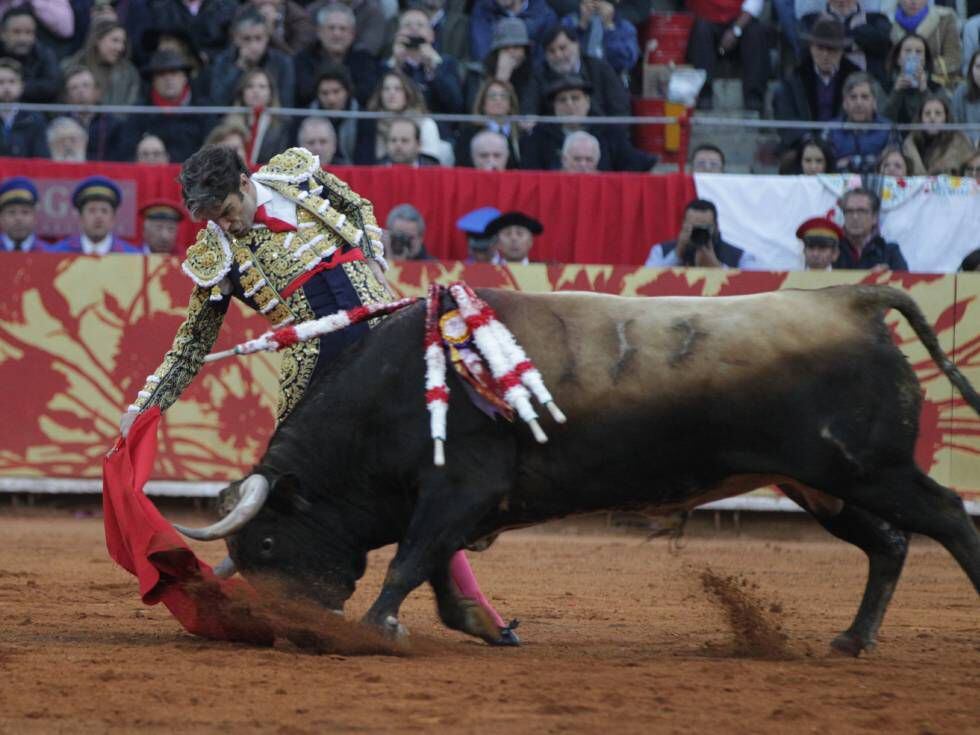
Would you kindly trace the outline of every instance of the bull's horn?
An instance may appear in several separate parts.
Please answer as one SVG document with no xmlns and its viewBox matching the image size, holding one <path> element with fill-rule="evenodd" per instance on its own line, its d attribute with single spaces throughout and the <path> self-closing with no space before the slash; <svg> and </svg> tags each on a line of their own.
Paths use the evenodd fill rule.
<svg viewBox="0 0 980 735">
<path fill-rule="evenodd" d="M 265 477 L 259 474 L 252 474 L 242 484 L 242 492 L 241 497 L 236 506 L 223 518 L 214 524 L 200 529 L 186 528 L 175 524 L 175 528 L 189 538 L 204 541 L 217 540 L 228 536 L 238 531 L 259 513 L 270 492 L 269 482 Z"/>
<path fill-rule="evenodd" d="M 213 568 L 213 573 L 218 577 L 222 579 L 227 579 L 233 576 L 237 570 L 234 562 L 230 556 L 226 556 L 220 563 Z"/>
</svg>

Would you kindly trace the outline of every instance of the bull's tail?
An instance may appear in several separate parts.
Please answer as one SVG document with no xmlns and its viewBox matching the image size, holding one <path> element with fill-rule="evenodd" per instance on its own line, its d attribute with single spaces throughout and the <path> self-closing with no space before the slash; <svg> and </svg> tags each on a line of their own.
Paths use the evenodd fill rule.
<svg viewBox="0 0 980 735">
<path fill-rule="evenodd" d="M 956 366 L 942 348 L 934 331 L 915 301 L 905 292 L 894 288 L 882 286 L 878 287 L 860 287 L 862 300 L 870 306 L 879 308 L 882 313 L 889 308 L 894 308 L 904 316 L 936 364 L 974 410 L 980 415 L 980 396 L 969 381 Z"/>
</svg>

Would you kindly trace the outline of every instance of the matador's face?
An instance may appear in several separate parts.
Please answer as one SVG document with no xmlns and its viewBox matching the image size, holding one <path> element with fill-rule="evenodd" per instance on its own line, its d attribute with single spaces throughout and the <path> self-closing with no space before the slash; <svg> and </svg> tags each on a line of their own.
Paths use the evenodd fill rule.
<svg viewBox="0 0 980 735">
<path fill-rule="evenodd" d="M 256 190 L 247 175 L 241 174 L 239 191 L 231 192 L 216 208 L 203 210 L 197 213 L 200 218 L 208 219 L 214 221 L 227 233 L 236 237 L 240 237 L 248 233 L 253 225 L 256 208 Z"/>
</svg>

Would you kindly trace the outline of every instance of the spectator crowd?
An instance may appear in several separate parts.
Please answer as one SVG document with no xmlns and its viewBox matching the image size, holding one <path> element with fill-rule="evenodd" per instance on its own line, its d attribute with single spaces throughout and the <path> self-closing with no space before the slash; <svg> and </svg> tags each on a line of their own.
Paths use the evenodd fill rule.
<svg viewBox="0 0 980 735">
<path fill-rule="evenodd" d="M 0 103 L 4 103 L 0 155 L 71 161 L 136 161 L 144 164 L 181 163 L 204 143 L 233 145 L 247 163 L 257 167 L 288 146 L 300 144 L 319 155 L 322 165 L 462 166 L 489 170 L 652 171 L 658 157 L 633 145 L 626 126 L 588 123 L 590 116 L 628 116 L 642 79 L 641 42 L 653 0 L 51 0 L 0 0 Z M 713 108 L 712 82 L 727 63 L 741 80 L 744 110 L 778 120 L 812 123 L 778 131 L 781 174 L 980 175 L 979 130 L 950 130 L 948 123 L 980 123 L 980 0 L 687 0 L 685 7 L 655 7 L 693 13 L 686 59 L 708 76 L 696 100 L 696 113 Z M 111 218 L 120 201 L 118 189 L 85 181 L 73 201 L 89 231 L 51 247 L 73 252 L 167 251 L 162 234 L 186 216 L 177 203 L 154 202 L 151 230 L 140 247 L 111 240 Z M 649 263 L 752 267 L 750 255 L 720 239 L 712 203 L 692 201 L 677 240 L 652 248 Z M 508 224 L 469 230 L 472 259 L 525 260 L 541 224 L 520 212 L 494 212 Z M 426 257 L 423 218 L 409 204 L 396 219 L 413 232 L 391 231 L 405 257 Z M 706 145 L 691 154 L 694 171 L 723 173 L 725 154 L 718 146 Z M 31 206 L 29 182 L 15 181 L 5 208 Z M 50 116 L 20 108 L 20 103 L 65 103 L 71 110 Z M 861 252 L 838 247 L 834 263 L 864 267 Z M 513 115 L 566 117 L 564 122 L 528 124 L 511 121 Z M 462 113 L 481 116 L 477 123 L 447 123 L 438 116 Z M 239 107 L 243 112 L 221 115 L 196 113 L 201 106 Z M 135 105 L 159 108 L 159 114 L 126 113 L 118 108 Z M 707 229 L 716 249 L 691 246 Z M 922 128 L 901 135 L 893 126 L 918 122 Z M 383 112 L 388 116 L 360 118 L 332 113 Z M 901 253 L 883 256 L 889 267 L 901 267 Z M 846 217 L 840 243 L 856 236 Z M 501 245 L 520 229 L 522 247 Z M 14 235 L 0 218 L 7 250 Z M 842 127 L 836 123 L 865 123 L 874 127 Z M 311 114 L 281 114 L 286 109 L 309 110 Z M 873 200 L 863 208 L 878 214 Z"/>
</svg>

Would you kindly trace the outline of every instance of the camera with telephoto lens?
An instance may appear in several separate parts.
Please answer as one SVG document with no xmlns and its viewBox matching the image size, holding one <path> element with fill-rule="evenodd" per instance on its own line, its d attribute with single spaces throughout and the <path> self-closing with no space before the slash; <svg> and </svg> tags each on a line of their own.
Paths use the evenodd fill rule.
<svg viewBox="0 0 980 735">
<path fill-rule="evenodd" d="M 405 40 L 404 45 L 407 48 L 418 48 L 426 43 L 426 38 L 419 36 L 410 36 Z"/>
<path fill-rule="evenodd" d="M 710 228 L 702 225 L 692 227 L 690 237 L 690 243 L 696 248 L 707 248 L 711 246 L 711 232 Z"/>
<path fill-rule="evenodd" d="M 409 253 L 412 247 L 412 237 L 408 234 L 396 232 L 392 232 L 390 236 L 390 249 L 393 256 L 403 256 Z"/>
</svg>

